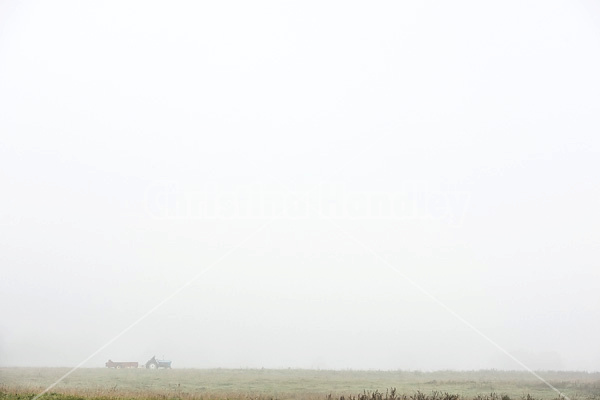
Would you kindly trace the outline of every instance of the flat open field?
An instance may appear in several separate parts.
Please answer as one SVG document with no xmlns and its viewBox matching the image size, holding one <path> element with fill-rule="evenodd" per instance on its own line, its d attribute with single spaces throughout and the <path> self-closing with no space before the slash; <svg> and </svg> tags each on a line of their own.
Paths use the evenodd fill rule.
<svg viewBox="0 0 600 400">
<path fill-rule="evenodd" d="M 527 372 L 488 371 L 456 372 L 450 371 L 429 372 L 407 371 L 360 371 L 236 369 L 178 369 L 166 370 L 85 368 L 76 371 L 49 392 L 80 398 L 119 398 L 142 399 L 146 398 L 175 399 L 229 399 L 246 398 L 309 399 L 326 399 L 330 393 L 334 398 L 353 396 L 368 391 L 386 392 L 388 388 L 396 388 L 398 393 L 424 400 L 414 396 L 417 391 L 429 396 L 436 392 L 455 394 L 463 398 L 471 399 L 492 393 L 509 396 L 512 400 L 530 396 L 537 399 L 556 399 L 558 394 Z M 65 368 L 0 368 L 0 398 L 7 399 L 27 398 L 45 388 L 69 370 Z M 573 400 L 578 399 L 600 400 L 600 373 L 570 372 L 539 372 L 541 376 Z M 70 397 L 54 395 L 55 399 Z"/>
</svg>

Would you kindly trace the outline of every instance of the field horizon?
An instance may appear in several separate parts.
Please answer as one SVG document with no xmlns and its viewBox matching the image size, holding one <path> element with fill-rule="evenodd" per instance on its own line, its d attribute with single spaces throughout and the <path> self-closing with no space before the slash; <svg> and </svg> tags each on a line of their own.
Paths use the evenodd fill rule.
<svg viewBox="0 0 600 400">
<path fill-rule="evenodd" d="M 449 368 L 431 369 L 375 368 L 340 368 L 282 367 L 179 367 L 175 366 L 171 369 L 180 370 L 198 370 L 202 371 L 225 370 L 237 371 L 239 370 L 262 371 L 321 371 L 344 372 L 400 372 L 421 374 L 454 373 L 485 373 L 489 372 L 521 374 L 534 376 L 526 370 L 494 368 L 468 369 L 457 369 Z M 554 369 L 531 369 L 536 373 L 575 374 L 600 375 L 600 370 Z M 43 370 L 60 369 L 64 369 L 68 370 L 74 368 L 73 366 L 40 366 L 6 365 L 0 367 L 0 371 L 12 369 L 39 369 Z M 104 366 L 83 366 L 76 369 L 79 370 L 98 370 L 111 369 Z M 139 362 L 139 368 L 126 368 L 129 369 L 145 369 L 143 362 Z M 121 361 L 119 358 L 112 361 Z"/>
<path fill-rule="evenodd" d="M 439 400 L 442 395 L 464 399 L 497 400 L 520 399 L 557 399 L 560 395 L 529 372 L 493 370 L 463 371 L 445 370 L 438 371 L 324 370 L 305 369 L 189 368 L 150 370 L 143 368 L 120 369 L 98 368 L 80 368 L 53 387 L 48 396 L 73 396 L 80 399 L 228 399 L 249 398 L 298 399 L 353 398 L 362 394 L 362 400 L 373 399 L 373 393 L 381 395 L 395 390 L 397 398 L 428 400 Z M 57 367 L 0 367 L 0 391 L 7 400 L 32 397 L 42 391 L 71 369 Z M 600 400 L 600 372 L 568 371 L 537 371 L 541 377 L 572 400 Z"/>
</svg>

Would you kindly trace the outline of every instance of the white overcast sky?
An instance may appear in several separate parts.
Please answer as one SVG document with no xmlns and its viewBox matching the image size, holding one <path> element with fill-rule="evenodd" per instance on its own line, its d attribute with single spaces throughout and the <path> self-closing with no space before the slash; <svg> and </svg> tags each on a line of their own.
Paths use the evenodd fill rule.
<svg viewBox="0 0 600 400">
<path fill-rule="evenodd" d="M 0 366 L 74 366 L 200 272 L 212 268 L 85 364 L 100 367 L 105 360 L 144 361 L 154 354 L 172 359 L 175 367 L 265 367 L 419 369 L 522 368 L 420 290 L 418 285 L 531 368 L 600 370 L 600 8 L 594 1 L 304 1 L 242 2 L 2 1 L 0 14 Z"/>
</svg>

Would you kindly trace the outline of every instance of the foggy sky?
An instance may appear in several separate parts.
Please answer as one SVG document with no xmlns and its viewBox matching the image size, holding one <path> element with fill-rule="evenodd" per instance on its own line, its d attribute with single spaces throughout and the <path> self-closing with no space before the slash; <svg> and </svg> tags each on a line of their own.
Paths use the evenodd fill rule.
<svg viewBox="0 0 600 400">
<path fill-rule="evenodd" d="M 522 368 L 411 283 L 407 277 L 531 368 L 600 370 L 600 232 L 600 138 L 600 9 L 591 1 L 448 2 L 134 2 L 1 2 L 0 16 L 0 366 L 74 366 L 204 269 L 212 268 L 86 364 L 101 367 L 107 359 L 142 362 L 154 355 L 172 359 L 174 367 L 276 367 L 379 369 L 518 369 Z"/>
</svg>

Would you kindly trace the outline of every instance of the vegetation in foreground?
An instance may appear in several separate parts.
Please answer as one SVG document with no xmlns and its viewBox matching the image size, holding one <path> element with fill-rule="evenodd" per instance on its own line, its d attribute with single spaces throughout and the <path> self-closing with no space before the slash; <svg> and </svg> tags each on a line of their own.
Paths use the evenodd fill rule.
<svg viewBox="0 0 600 400">
<path fill-rule="evenodd" d="M 142 369 L 121 370 L 89 368 L 78 370 L 56 386 L 40 400 L 179 400 L 266 399 L 321 400 L 550 400 L 559 398 L 558 394 L 529 373 L 511 371 L 476 371 L 466 372 L 446 371 L 430 372 L 408 371 L 351 371 L 273 370 L 181 369 L 153 371 Z M 69 370 L 60 368 L 0 368 L 0 400 L 30 400 Z M 600 373 L 570 372 L 545 372 L 540 375 L 572 400 L 600 400 Z M 395 389 L 380 390 L 387 387 Z"/>
<path fill-rule="evenodd" d="M 403 394 L 397 394 L 395 388 L 381 392 L 365 392 L 355 395 L 344 395 L 334 396 L 330 394 L 320 400 L 540 400 L 528 394 L 520 397 L 519 399 L 514 399 L 507 395 L 501 395 L 494 393 L 486 395 L 478 395 L 472 398 L 462 397 L 458 394 L 454 394 L 435 392 L 428 394 L 417 392 L 411 395 Z M 45 394 L 42 398 L 46 400 L 117 400 L 132 399 L 157 400 L 190 398 L 187 394 L 185 397 L 148 394 L 148 398 L 139 394 L 132 397 L 119 393 L 106 394 L 98 397 L 88 397 L 81 395 L 66 394 L 50 392 Z M 276 398 L 260 395 L 255 397 L 247 395 L 243 396 L 238 395 L 217 396 L 209 394 L 197 397 L 193 396 L 192 398 L 201 399 L 233 399 L 256 400 L 276 400 Z M 32 400 L 36 395 L 36 393 L 22 393 L 0 390 L 0 400 Z M 564 397 L 557 396 L 554 400 L 565 400 Z M 319 398 L 312 396 L 315 399 Z"/>
</svg>

